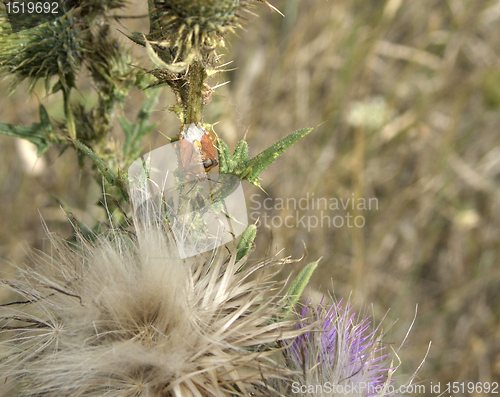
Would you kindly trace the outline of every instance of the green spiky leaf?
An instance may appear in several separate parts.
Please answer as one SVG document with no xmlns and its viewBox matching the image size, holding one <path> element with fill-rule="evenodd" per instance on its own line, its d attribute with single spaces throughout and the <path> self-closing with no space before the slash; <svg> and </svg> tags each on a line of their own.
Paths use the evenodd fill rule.
<svg viewBox="0 0 500 397">
<path fill-rule="evenodd" d="M 146 42 L 145 38 L 143 33 L 132 31 L 130 35 L 122 32 L 120 31 L 122 33 L 135 43 L 144 47 Z"/>
<path fill-rule="evenodd" d="M 230 172 L 241 179 L 245 179 L 256 186 L 260 186 L 258 179 L 259 175 L 265 168 L 271 164 L 289 147 L 303 137 L 310 133 L 313 128 L 306 128 L 293 132 L 256 156 L 248 160 L 243 160 L 247 152 L 245 147 L 243 144 L 238 150 L 238 155 L 243 161 L 238 163 Z M 236 159 L 236 150 L 235 152 L 235 161 Z"/>
<path fill-rule="evenodd" d="M 317 268 L 319 260 L 318 261 L 310 263 L 300 272 L 293 282 L 286 295 L 288 298 L 288 310 L 291 310 L 298 301 L 303 291 L 307 285 L 315 269 Z"/>
<path fill-rule="evenodd" d="M 233 171 L 234 165 L 233 157 L 227 144 L 219 138 L 217 147 L 219 156 L 219 172 L 222 174 L 228 174 Z"/>
<path fill-rule="evenodd" d="M 255 224 L 247 227 L 247 228 L 243 233 L 238 244 L 237 248 L 238 252 L 237 253 L 236 262 L 238 262 L 249 253 L 253 245 L 257 232 L 257 228 Z"/>
<path fill-rule="evenodd" d="M 39 108 L 40 119 L 40 123 L 34 123 L 30 126 L 18 126 L 6 123 L 0 123 L 0 134 L 18 138 L 25 139 L 36 145 L 38 157 L 42 156 L 49 148 L 51 140 L 54 134 L 50 120 L 46 110 L 42 104 Z"/>
<path fill-rule="evenodd" d="M 236 164 L 245 163 L 248 159 L 248 145 L 246 141 L 242 140 L 238 144 L 235 149 L 233 157 Z"/>
<path fill-rule="evenodd" d="M 157 103 L 161 90 L 156 89 L 146 91 L 149 95 L 144 101 L 142 106 L 137 115 L 136 120 L 132 123 L 124 117 L 119 117 L 118 120 L 125 135 L 125 143 L 123 149 L 124 157 L 127 161 L 134 160 L 138 156 L 141 149 L 140 145 L 142 138 L 157 127 L 157 124 L 150 124 L 149 119 L 152 113 L 154 107 Z"/>
</svg>

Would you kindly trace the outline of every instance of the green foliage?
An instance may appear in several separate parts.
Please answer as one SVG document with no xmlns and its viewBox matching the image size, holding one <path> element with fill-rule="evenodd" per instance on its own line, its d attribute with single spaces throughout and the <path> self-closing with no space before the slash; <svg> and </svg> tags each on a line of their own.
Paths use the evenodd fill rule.
<svg viewBox="0 0 500 397">
<path fill-rule="evenodd" d="M 236 262 L 238 262 L 249 253 L 254 244 L 254 241 L 257 233 L 257 229 L 256 225 L 249 225 L 243 233 L 237 246 L 237 253 Z M 240 272 L 242 269 L 240 267 Z"/>
<path fill-rule="evenodd" d="M 119 117 L 118 120 L 125 136 L 125 142 L 123 148 L 123 156 L 125 165 L 127 165 L 134 161 L 140 153 L 141 149 L 141 142 L 143 137 L 154 130 L 157 126 L 157 124 L 150 124 L 149 119 L 151 115 L 151 112 L 158 101 L 158 98 L 161 91 L 158 89 L 153 89 L 146 92 L 147 97 L 144 101 L 140 109 L 134 122 L 130 122 L 124 117 Z"/>
<path fill-rule="evenodd" d="M 220 172 L 234 175 L 243 180 L 247 180 L 260 188 L 260 183 L 258 178 L 260 174 L 265 168 L 271 164 L 288 148 L 297 141 L 311 132 L 313 128 L 306 128 L 294 132 L 277 142 L 256 156 L 248 160 L 248 144 L 244 141 L 240 141 L 237 146 L 232 156 L 228 147 L 223 141 L 219 141 L 219 145 L 218 149 L 219 153 Z"/>
<path fill-rule="evenodd" d="M 0 134 L 17 138 L 25 139 L 37 146 L 37 155 L 41 156 L 48 150 L 50 143 L 55 141 L 59 142 L 55 136 L 49 117 L 43 105 L 40 105 L 39 109 L 40 119 L 40 123 L 33 123 L 30 127 L 12 125 L 7 123 L 0 123 Z"/>
<path fill-rule="evenodd" d="M 107 165 L 105 161 L 97 155 L 94 151 L 84 144 L 76 139 L 71 140 L 75 147 L 92 160 L 103 176 L 110 185 L 118 187 L 124 199 L 127 201 L 129 200 L 127 189 L 127 185 L 124 178 L 118 173 L 114 171 L 111 167 Z"/>
<path fill-rule="evenodd" d="M 291 310 L 299 300 L 301 295 L 308 283 L 313 273 L 317 267 L 319 260 L 318 261 L 310 263 L 304 268 L 294 280 L 292 284 L 287 292 L 286 296 L 288 297 L 288 309 Z"/>
<path fill-rule="evenodd" d="M 89 150 L 81 149 L 78 153 L 79 162 L 82 166 L 84 157 L 88 155 L 100 170 L 108 168 L 104 175 L 110 184 L 120 183 L 120 178 L 114 178 L 110 173 L 111 167 L 101 165 L 97 158 L 104 159 L 115 168 L 114 174 L 119 174 L 118 167 L 122 161 L 121 153 L 109 150 L 107 138 L 112 129 L 117 108 L 123 106 L 131 86 L 143 88 L 145 79 L 134 66 L 129 49 L 124 49 L 117 39 L 111 36 L 106 12 L 124 5 L 123 1 L 96 1 L 90 0 L 66 4 L 70 10 L 61 17 L 33 28 L 22 30 L 16 34 L 11 33 L 5 15 L 0 19 L 0 74 L 15 76 L 13 90 L 22 80 L 29 80 L 31 91 L 38 80 L 43 80 L 48 94 L 62 92 L 65 119 L 63 121 L 51 120 L 44 108 L 40 107 L 40 123 L 35 123 L 28 127 L 2 124 L 0 133 L 29 140 L 37 146 L 39 155 L 43 154 L 51 143 L 68 146 L 77 140 Z M 89 109 L 81 102 L 70 96 L 85 60 L 98 96 L 97 106 Z M 138 140 L 153 128 L 146 129 L 144 115 L 139 115 L 138 126 L 127 129 L 125 154 L 129 156 L 137 152 Z M 119 191 L 126 192 L 125 186 L 121 186 Z M 54 83 L 52 77 L 58 78 Z M 146 105 L 149 111 L 151 105 Z"/>
<path fill-rule="evenodd" d="M 15 86 L 25 79 L 30 79 L 30 90 L 39 79 L 44 79 L 49 92 L 49 78 L 57 75 L 59 84 L 66 89 L 74 86 L 75 77 L 80 66 L 85 53 L 84 42 L 86 33 L 80 28 L 75 27 L 76 20 L 72 12 L 68 12 L 61 17 L 53 21 L 45 23 L 30 29 L 26 29 L 16 33 L 11 33 L 4 15 L 0 27 L 0 66 L 2 75 L 11 74 L 16 75 Z"/>
</svg>

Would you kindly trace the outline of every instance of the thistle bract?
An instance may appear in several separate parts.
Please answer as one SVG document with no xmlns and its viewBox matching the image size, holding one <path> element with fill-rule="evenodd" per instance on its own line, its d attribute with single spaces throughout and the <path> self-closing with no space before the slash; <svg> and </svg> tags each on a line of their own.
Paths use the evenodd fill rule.
<svg viewBox="0 0 500 397">
<path fill-rule="evenodd" d="M 393 369 L 388 366 L 388 355 L 383 352 L 384 348 L 380 346 L 380 341 L 375 332 L 369 332 L 370 323 L 368 318 L 358 322 L 350 306 L 343 307 L 340 302 L 326 310 L 321 306 L 315 311 L 306 305 L 302 312 L 302 322 L 296 327 L 300 329 L 310 325 L 312 321 L 319 321 L 321 328 L 299 335 L 288 347 L 285 351 L 288 366 L 300 373 L 295 380 L 302 387 L 299 394 L 293 388 L 289 390 L 293 395 L 316 396 L 339 396 L 348 395 L 364 397 L 385 396 L 390 395 L 387 386 L 391 385 L 390 373 Z M 325 387 L 316 387 L 316 385 L 329 385 L 328 391 Z"/>
<path fill-rule="evenodd" d="M 170 48 L 174 57 L 173 61 L 184 60 L 194 56 L 200 57 L 211 53 L 218 47 L 224 46 L 224 37 L 227 32 L 241 26 L 242 12 L 246 10 L 251 1 L 243 0 L 171 0 L 156 4 L 159 17 L 158 23 L 161 34 L 161 46 Z"/>
</svg>

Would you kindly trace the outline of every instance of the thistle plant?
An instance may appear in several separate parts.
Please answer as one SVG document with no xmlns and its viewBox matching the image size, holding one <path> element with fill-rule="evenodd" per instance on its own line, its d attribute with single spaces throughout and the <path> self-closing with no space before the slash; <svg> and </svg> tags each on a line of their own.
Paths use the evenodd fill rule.
<svg viewBox="0 0 500 397">
<path fill-rule="evenodd" d="M 65 240 L 47 232 L 53 248 L 53 254 L 32 254 L 32 265 L 18 266 L 19 280 L 0 282 L 15 295 L 11 302 L 1 306 L 0 382 L 5 392 L 18 390 L 25 396 L 239 396 L 288 394 L 291 381 L 309 382 L 330 380 L 339 384 L 365 381 L 374 386 L 391 384 L 377 334 L 365 334 L 369 323 L 353 324 L 353 317 L 337 306 L 311 314 L 307 306 L 299 317 L 295 309 L 318 263 L 307 264 L 287 289 L 272 278 L 293 260 L 272 258 L 252 264 L 249 259 L 257 232 L 255 225 L 248 226 L 239 239 L 232 229 L 226 247 L 184 257 L 178 249 L 179 235 L 175 233 L 179 213 L 171 210 L 179 207 L 196 233 L 189 238 L 202 239 L 207 232 L 195 210 L 205 215 L 209 203 L 224 222 L 236 222 L 222 204 L 242 180 L 261 187 L 259 177 L 263 170 L 312 129 L 306 128 L 293 132 L 253 158 L 244 138 L 233 151 L 215 132 L 214 126 L 203 122 L 203 114 L 215 88 L 210 86 L 210 77 L 221 72 L 219 49 L 225 45 L 227 34 L 239 28 L 253 0 L 148 0 L 150 32 L 129 32 L 130 44 L 142 46 L 154 64 L 153 70 L 135 66 L 129 51 L 123 48 L 111 32 L 109 23 L 113 10 L 122 7 L 124 2 L 87 0 L 68 8 L 62 17 L 12 35 L 4 17 L 0 37 L 0 65 L 4 74 L 14 75 L 16 84 L 29 79 L 31 89 L 42 79 L 48 95 L 63 93 L 65 119 L 55 121 L 43 106 L 39 107 L 40 120 L 29 127 L 0 123 L 1 134 L 29 140 L 37 146 L 40 157 L 51 145 L 74 148 L 81 164 L 88 158 L 104 183 L 107 210 L 112 221 L 110 230 L 89 233 L 79 229 L 80 222 L 67 212 L 75 232 L 74 240 Z M 162 191 L 155 200 L 152 194 L 153 174 L 162 168 L 149 157 L 138 158 L 142 151 L 141 140 L 156 127 L 149 122 L 150 111 L 156 106 L 160 86 L 166 85 L 176 94 L 176 103 L 168 108 L 178 116 L 180 125 L 171 156 L 163 161 L 176 163 L 160 175 L 163 181 L 173 177 L 172 188 L 178 196 Z M 98 92 L 97 106 L 90 109 L 72 98 L 82 67 L 86 67 Z M 142 88 L 147 98 L 134 121 L 118 115 L 132 87 Z M 107 139 L 117 117 L 125 142 L 121 148 Z M 218 166 L 219 178 L 205 198 L 201 194 L 212 170 Z M 127 172 L 138 163 L 139 186 Z"/>
</svg>

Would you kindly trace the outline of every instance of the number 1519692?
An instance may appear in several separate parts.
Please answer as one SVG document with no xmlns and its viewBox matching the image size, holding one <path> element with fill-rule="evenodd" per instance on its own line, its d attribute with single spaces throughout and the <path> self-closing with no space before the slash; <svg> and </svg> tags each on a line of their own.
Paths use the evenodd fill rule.
<svg viewBox="0 0 500 397">
<path fill-rule="evenodd" d="M 5 2 L 8 14 L 58 14 L 59 10 L 59 6 L 58 2 Z"/>
</svg>

